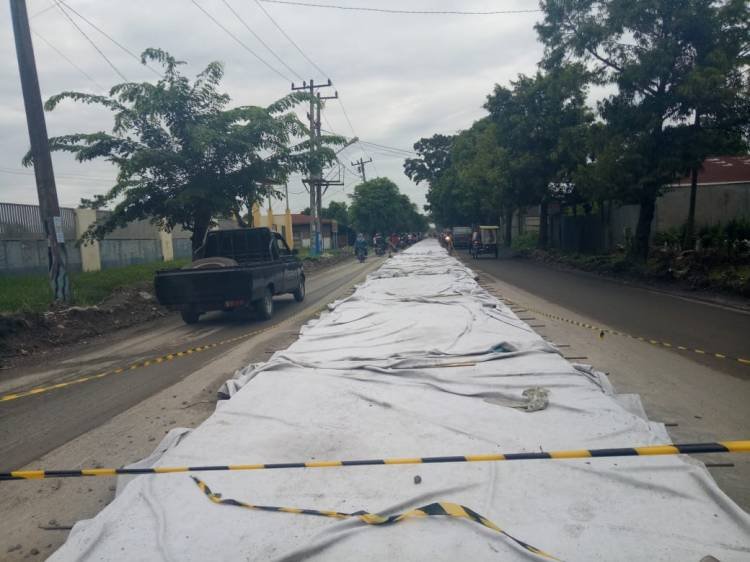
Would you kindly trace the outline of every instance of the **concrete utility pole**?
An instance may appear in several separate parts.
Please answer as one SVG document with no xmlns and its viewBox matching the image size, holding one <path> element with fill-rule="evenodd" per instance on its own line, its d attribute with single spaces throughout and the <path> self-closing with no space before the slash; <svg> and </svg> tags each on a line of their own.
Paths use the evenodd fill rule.
<svg viewBox="0 0 750 562">
<path fill-rule="evenodd" d="M 372 162 L 372 157 L 365 161 L 360 156 L 360 159 L 356 161 L 351 163 L 351 165 L 356 167 L 360 174 L 363 182 L 366 182 L 365 165 Z"/>
<path fill-rule="evenodd" d="M 10 0 L 11 15 L 14 33 L 23 96 L 29 133 L 40 211 L 40 216 L 48 243 L 49 278 L 55 301 L 66 302 L 70 297 L 70 290 L 66 269 L 67 258 L 60 211 L 55 182 L 44 114 L 29 25 L 28 13 L 25 0 Z"/>
<path fill-rule="evenodd" d="M 333 86 L 330 79 L 325 83 L 316 85 L 312 79 L 308 82 L 303 82 L 302 86 L 296 86 L 292 83 L 292 91 L 308 90 L 310 97 L 308 117 L 310 124 L 310 162 L 309 177 L 305 182 L 308 186 L 310 194 L 310 210 L 312 218 L 311 225 L 311 245 L 310 252 L 314 255 L 321 253 L 323 248 L 322 241 L 321 215 L 322 205 L 322 185 L 327 184 L 322 177 L 322 168 L 317 159 L 317 153 L 320 148 L 321 129 L 320 116 L 321 100 L 335 99 L 339 96 L 336 91 L 334 96 L 322 97 L 314 91 L 318 88 Z"/>
</svg>

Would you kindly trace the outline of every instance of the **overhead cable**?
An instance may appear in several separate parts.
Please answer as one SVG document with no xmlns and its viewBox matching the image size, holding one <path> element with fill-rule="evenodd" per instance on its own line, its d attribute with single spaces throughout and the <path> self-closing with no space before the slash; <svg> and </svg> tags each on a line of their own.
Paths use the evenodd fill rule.
<svg viewBox="0 0 750 562">
<path fill-rule="evenodd" d="M 311 8 L 337 9 L 339 10 L 371 12 L 408 15 L 494 15 L 513 14 L 538 13 L 543 10 L 537 9 L 527 9 L 476 11 L 452 10 L 411 10 L 341 5 L 314 3 L 286 0 L 255 0 L 261 2 L 285 5 L 297 6 Z"/>
<path fill-rule="evenodd" d="M 105 92 L 108 90 L 100 84 L 90 75 L 49 41 L 43 36 L 33 29 L 32 28 L 32 33 L 54 51 L 80 73 L 95 85 L 100 91 Z"/>
<path fill-rule="evenodd" d="M 68 20 L 89 43 L 99 54 L 115 72 L 120 78 L 126 82 L 128 82 L 127 77 L 123 74 L 86 33 L 72 18 L 65 10 L 65 9 L 59 0 L 56 0 L 56 6 L 60 11 Z"/>
<path fill-rule="evenodd" d="M 80 13 L 63 0 L 56 0 L 98 32 L 140 64 L 144 65 L 155 74 L 160 77 L 162 77 L 162 73 L 148 64 L 143 63 L 140 57 L 132 51 L 116 40 L 102 29 L 95 24 Z"/>
<path fill-rule="evenodd" d="M 195 0 L 191 0 L 191 2 L 238 44 L 252 55 L 270 70 L 286 81 L 291 83 L 293 80 L 274 67 L 254 51 L 212 15 L 207 11 Z"/>
<path fill-rule="evenodd" d="M 298 79 L 303 80 L 303 77 L 292 68 L 249 26 L 249 25 L 241 16 L 230 4 L 227 0 L 221 0 L 225 5 L 234 15 L 245 28 L 276 58 L 276 60 L 290 72 L 295 75 Z"/>
<path fill-rule="evenodd" d="M 316 64 L 286 32 L 262 5 L 259 0 L 255 0 L 258 6 L 273 24 L 282 34 L 312 66 L 325 77 L 329 77 L 329 75 Z"/>
<path fill-rule="evenodd" d="M 305 52 L 292 38 L 278 23 L 265 8 L 261 3 L 261 0 L 255 0 L 256 3 L 273 24 L 286 39 L 294 46 L 304 59 L 308 62 L 319 72 L 324 76 L 330 78 L 330 75 L 326 72 L 309 57 Z M 356 133 L 340 96 L 339 95 L 338 100 L 353 136 L 356 137 Z M 362 144 L 358 144 L 367 157 L 371 157 L 364 148 Z M 374 167 L 377 175 L 379 175 L 376 164 L 373 162 Z"/>
</svg>

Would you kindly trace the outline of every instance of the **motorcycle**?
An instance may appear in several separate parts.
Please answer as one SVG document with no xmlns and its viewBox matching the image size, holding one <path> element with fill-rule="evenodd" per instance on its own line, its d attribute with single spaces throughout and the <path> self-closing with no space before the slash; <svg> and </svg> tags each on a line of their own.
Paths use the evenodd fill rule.
<svg viewBox="0 0 750 562">
<path fill-rule="evenodd" d="M 359 249 L 361 250 L 357 250 L 357 258 L 359 262 L 360 263 L 364 263 L 367 255 L 367 251 L 363 249 Z"/>
<path fill-rule="evenodd" d="M 452 239 L 450 235 L 446 235 L 444 241 L 445 239 L 445 244 L 446 248 L 448 251 L 449 255 L 453 254 L 454 247 L 452 241 Z"/>
</svg>

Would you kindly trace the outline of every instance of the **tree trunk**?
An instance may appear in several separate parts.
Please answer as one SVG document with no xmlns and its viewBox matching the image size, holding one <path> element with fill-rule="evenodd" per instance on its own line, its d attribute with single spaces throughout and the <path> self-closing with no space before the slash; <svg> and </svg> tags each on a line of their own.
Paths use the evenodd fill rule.
<svg viewBox="0 0 750 562">
<path fill-rule="evenodd" d="M 636 257 L 643 259 L 645 261 L 648 257 L 651 226 L 655 212 L 656 198 L 656 191 L 648 188 L 641 198 L 638 221 L 636 229 L 633 253 Z"/>
<path fill-rule="evenodd" d="M 698 176 L 698 167 L 696 164 L 691 171 L 691 183 L 688 215 L 686 223 L 685 238 L 684 242 L 685 246 L 685 249 L 693 249 L 695 245 L 695 238 L 694 234 L 695 230 L 695 219 Z"/>
<path fill-rule="evenodd" d="M 211 221 L 211 217 L 210 213 L 202 212 L 195 216 L 191 241 L 193 256 L 194 258 L 196 253 L 203 245 Z"/>
<path fill-rule="evenodd" d="M 695 217 L 699 166 L 696 162 L 691 170 L 691 186 L 689 206 L 688 217 L 687 216 L 684 245 L 686 250 L 694 248 L 695 242 L 694 238 L 695 224 Z M 696 109 L 693 126 L 696 133 L 700 127 L 700 113 Z"/>
<path fill-rule="evenodd" d="M 505 228 L 504 245 L 509 248 L 511 246 L 512 236 L 512 228 L 513 208 L 511 207 L 506 211 L 505 220 Z"/>
<path fill-rule="evenodd" d="M 538 247 L 541 249 L 547 249 L 549 241 L 549 234 L 548 219 L 549 215 L 548 208 L 548 201 L 544 200 L 540 203 L 539 224 L 539 228 Z"/>
<path fill-rule="evenodd" d="M 523 234 L 523 222 L 524 218 L 523 211 L 523 207 L 519 206 L 518 211 L 517 231 L 517 235 L 520 236 Z"/>
</svg>

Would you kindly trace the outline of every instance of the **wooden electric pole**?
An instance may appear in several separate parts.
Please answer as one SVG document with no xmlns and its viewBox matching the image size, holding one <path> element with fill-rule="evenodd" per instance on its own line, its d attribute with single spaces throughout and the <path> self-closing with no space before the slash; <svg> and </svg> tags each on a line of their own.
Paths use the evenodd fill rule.
<svg viewBox="0 0 750 562">
<path fill-rule="evenodd" d="M 70 291 L 66 269 L 67 258 L 60 211 L 39 84 L 32 43 L 27 9 L 25 0 L 10 0 L 11 15 L 21 82 L 37 188 L 40 212 L 40 216 L 48 243 L 48 255 L 49 277 L 55 301 L 64 302 L 69 301 Z"/>
<path fill-rule="evenodd" d="M 310 193 L 311 231 L 311 242 L 310 253 L 314 255 L 320 254 L 323 250 L 321 221 L 322 199 L 322 185 L 328 183 L 323 180 L 321 163 L 318 159 L 318 152 L 321 142 L 320 108 L 322 100 L 338 98 L 338 94 L 328 97 L 322 97 L 314 91 L 318 88 L 333 86 L 330 79 L 325 83 L 316 85 L 312 79 L 308 82 L 303 82 L 302 86 L 296 86 L 292 83 L 292 91 L 307 90 L 310 95 L 308 118 L 310 123 L 310 155 L 309 178 L 303 182 L 307 184 Z"/>
<path fill-rule="evenodd" d="M 366 181 L 365 165 L 372 162 L 372 157 L 365 161 L 360 156 L 360 159 L 356 161 L 351 163 L 351 165 L 356 167 L 361 177 L 363 182 L 367 182 Z"/>
</svg>

